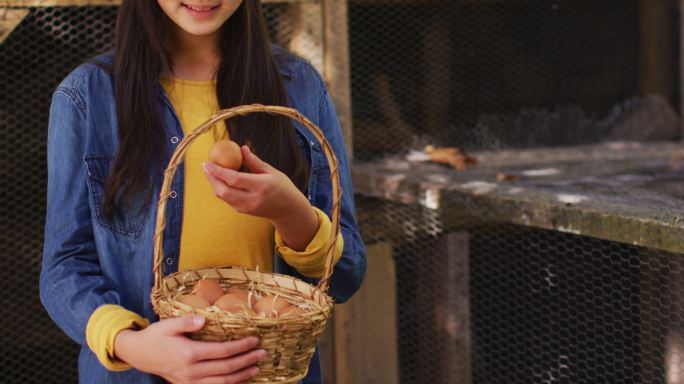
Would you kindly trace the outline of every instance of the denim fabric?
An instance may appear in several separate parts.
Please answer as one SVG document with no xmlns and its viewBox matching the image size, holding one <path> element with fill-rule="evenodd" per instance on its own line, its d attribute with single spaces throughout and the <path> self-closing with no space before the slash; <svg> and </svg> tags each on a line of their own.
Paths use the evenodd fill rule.
<svg viewBox="0 0 684 384">
<path fill-rule="evenodd" d="M 95 63 L 112 64 L 111 52 L 78 67 L 57 87 L 53 95 L 50 114 L 48 138 L 48 189 L 43 262 L 40 280 L 40 298 L 50 316 L 67 335 L 80 344 L 79 373 L 81 383 L 155 383 L 163 381 L 158 378 L 132 369 L 124 372 L 111 372 L 104 368 L 86 345 L 85 330 L 89 318 L 95 309 L 104 304 L 117 304 L 136 312 L 152 321 L 157 319 L 150 302 L 150 291 L 153 283 L 152 266 L 153 236 L 161 177 L 154 180 L 155 195 L 147 206 L 141 202 L 109 219 L 102 216 L 101 203 L 107 175 L 118 146 L 118 133 L 112 76 Z M 323 130 L 338 158 L 342 190 L 341 225 L 345 245 L 342 257 L 335 266 L 329 292 L 338 303 L 346 301 L 360 286 L 366 269 L 365 248 L 358 231 L 348 162 L 335 109 L 324 83 L 318 73 L 306 62 L 274 47 L 280 71 L 285 81 L 290 104 Z M 327 161 L 317 140 L 308 130 L 296 122 L 298 144 L 310 164 L 310 180 L 307 193 L 311 204 L 330 214 L 332 194 Z M 173 198 L 169 199 L 164 244 L 164 274 L 177 272 L 182 224 L 184 171 L 181 165 L 172 184 Z M 159 84 L 159 106 L 165 126 L 168 158 L 183 137 L 182 128 L 170 102 Z M 320 383 L 321 377 L 317 354 L 303 383 Z M 278 256 L 274 254 L 275 271 L 304 278 Z"/>
</svg>

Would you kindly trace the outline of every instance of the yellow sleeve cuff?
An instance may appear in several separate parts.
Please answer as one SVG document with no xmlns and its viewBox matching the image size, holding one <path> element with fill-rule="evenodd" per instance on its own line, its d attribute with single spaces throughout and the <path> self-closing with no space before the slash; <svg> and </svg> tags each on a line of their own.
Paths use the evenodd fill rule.
<svg viewBox="0 0 684 384">
<path fill-rule="evenodd" d="M 325 213 L 316 207 L 312 207 L 318 216 L 320 224 L 317 232 L 314 237 L 304 251 L 296 251 L 286 245 L 283 241 L 278 231 L 275 231 L 275 237 L 276 251 L 282 256 L 286 263 L 293 267 L 302 275 L 308 277 L 321 277 L 325 266 L 325 259 L 326 253 L 329 243 L 330 234 L 332 227 L 331 221 Z M 333 266 L 338 261 L 342 254 L 344 243 L 340 233 L 337 238 L 334 254 Z"/>
<path fill-rule="evenodd" d="M 112 371 L 123 371 L 131 368 L 130 365 L 120 360 L 115 356 L 114 349 L 114 341 L 117 334 L 121 331 L 127 329 L 142 329 L 149 326 L 149 321 L 141 316 L 118 305 L 102 305 L 95 310 L 90 317 L 86 329 L 86 340 L 89 347 L 96 355 L 98 359 L 105 368 Z"/>
</svg>

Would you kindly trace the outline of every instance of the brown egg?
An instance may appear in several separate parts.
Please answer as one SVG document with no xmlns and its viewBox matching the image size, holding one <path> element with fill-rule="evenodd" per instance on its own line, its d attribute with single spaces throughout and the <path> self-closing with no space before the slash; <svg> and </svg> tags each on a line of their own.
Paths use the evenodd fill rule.
<svg viewBox="0 0 684 384">
<path fill-rule="evenodd" d="M 280 312 L 291 306 L 288 302 L 283 299 L 279 297 L 274 300 L 274 296 L 267 295 L 258 300 L 253 306 L 254 311 L 259 314 L 263 314 L 269 317 L 277 317 Z"/>
<path fill-rule="evenodd" d="M 290 306 L 290 307 L 283 309 L 279 314 L 281 317 L 296 316 L 306 313 L 306 311 L 298 307 L 294 306 Z"/>
<path fill-rule="evenodd" d="M 238 287 L 230 287 L 225 290 L 226 295 L 227 294 L 233 294 L 238 295 L 244 297 L 244 300 L 246 304 L 250 298 L 249 291 L 250 290 L 240 288 Z M 255 296 L 251 294 L 251 305 L 247 306 L 251 308 L 254 304 L 256 300 Z"/>
<path fill-rule="evenodd" d="M 257 316 L 256 312 L 251 309 L 247 309 L 243 311 L 240 313 L 244 313 L 246 316 L 251 317 L 255 317 Z"/>
<path fill-rule="evenodd" d="M 212 306 L 204 297 L 198 295 L 192 294 L 188 294 L 186 295 L 181 295 L 175 299 L 180 302 L 190 306 L 196 309 L 202 309 Z"/>
<path fill-rule="evenodd" d="M 210 149 L 208 157 L 209 161 L 225 168 L 229 168 L 235 170 L 239 169 L 243 161 L 240 146 L 231 140 L 224 139 L 215 142 Z"/>
<path fill-rule="evenodd" d="M 220 297 L 214 304 L 214 305 L 223 310 L 228 312 L 235 313 L 242 312 L 248 309 L 247 304 L 246 298 L 242 295 L 232 293 L 228 293 Z"/>
<path fill-rule="evenodd" d="M 210 279 L 205 279 L 197 282 L 192 291 L 191 294 L 199 295 L 203 297 L 210 303 L 215 303 L 224 293 L 222 288 L 218 280 Z"/>
</svg>

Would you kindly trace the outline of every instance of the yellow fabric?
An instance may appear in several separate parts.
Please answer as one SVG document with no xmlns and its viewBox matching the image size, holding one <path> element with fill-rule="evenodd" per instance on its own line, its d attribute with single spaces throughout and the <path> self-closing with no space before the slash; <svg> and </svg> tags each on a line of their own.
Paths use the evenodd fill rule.
<svg viewBox="0 0 684 384">
<path fill-rule="evenodd" d="M 96 355 L 105 368 L 114 371 L 123 371 L 132 368 L 128 364 L 116 358 L 114 351 L 114 341 L 117 334 L 121 331 L 127 329 L 142 329 L 150 325 L 148 320 L 133 312 L 125 309 L 117 305 L 103 305 L 96 309 L 89 319 L 86 329 L 86 340 L 89 347 Z"/>
<path fill-rule="evenodd" d="M 192 143 L 185 155 L 185 174 L 183 223 L 180 246 L 179 271 L 212 266 L 241 266 L 253 269 L 257 267 L 263 271 L 272 271 L 273 267 L 274 227 L 270 220 L 239 213 L 220 199 L 216 198 L 202 168 L 202 163 L 206 162 L 210 148 L 223 130 L 223 124 L 217 124 L 213 135 L 207 132 Z M 193 81 L 164 78 L 162 83 L 177 114 L 186 135 L 204 122 L 220 109 L 215 94 L 215 81 Z"/>
<path fill-rule="evenodd" d="M 273 268 L 273 252 L 275 247 L 287 263 L 305 276 L 319 277 L 323 271 L 326 251 L 332 224 L 326 214 L 313 206 L 320 220 L 319 228 L 313 239 L 304 251 L 298 252 L 285 245 L 270 220 L 239 213 L 215 196 L 201 166 L 207 159 L 209 149 L 223 129 L 223 125 L 215 127 L 214 135 L 207 133 L 196 139 L 186 152 L 185 163 L 185 180 L 183 222 L 181 236 L 179 270 L 183 270 L 213 266 L 235 265 L 270 272 Z M 117 305 L 106 305 L 97 309 L 90 317 L 86 332 L 87 343 L 107 369 L 117 371 L 129 369 L 129 365 L 117 359 L 114 353 L 114 339 L 121 330 L 131 328 L 144 328 L 150 323 L 137 314 Z M 220 109 L 215 95 L 215 81 L 196 81 L 162 78 L 162 83 L 177 114 L 186 135 Z M 335 262 L 340 258 L 344 243 L 339 235 L 335 250 Z"/>
<path fill-rule="evenodd" d="M 320 277 L 323 273 L 325 262 L 325 258 L 330 236 L 332 225 L 331 221 L 325 213 L 316 207 L 313 207 L 319 218 L 319 228 L 314 237 L 305 250 L 298 252 L 288 247 L 283 241 L 279 233 L 275 232 L 276 249 L 287 263 L 303 275 L 309 277 Z M 336 243 L 333 255 L 334 265 L 339 259 L 342 253 L 344 242 L 341 234 L 339 234 Z"/>
</svg>

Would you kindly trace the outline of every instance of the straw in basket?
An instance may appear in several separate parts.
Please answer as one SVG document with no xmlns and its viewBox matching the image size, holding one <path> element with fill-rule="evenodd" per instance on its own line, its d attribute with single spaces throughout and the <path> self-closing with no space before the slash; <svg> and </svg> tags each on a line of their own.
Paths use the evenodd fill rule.
<svg viewBox="0 0 684 384">
<path fill-rule="evenodd" d="M 154 244 L 154 260 L 153 264 L 154 282 L 151 297 L 154 309 L 161 319 L 173 318 L 188 315 L 199 315 L 207 318 L 203 329 L 188 336 L 194 339 L 208 341 L 223 341 L 255 336 L 260 339 L 260 348 L 265 349 L 269 358 L 259 364 L 260 372 L 251 382 L 260 383 L 293 383 L 305 378 L 317 342 L 332 311 L 332 299 L 327 294 L 329 280 L 332 273 L 333 253 L 340 229 L 339 218 L 339 204 L 341 193 L 339 182 L 337 160 L 328 142 L 320 129 L 296 110 L 284 107 L 254 104 L 227 109 L 219 112 L 184 138 L 176 149 L 165 171 L 158 207 Z M 199 136 L 210 131 L 215 124 L 224 120 L 257 112 L 284 116 L 299 121 L 312 132 L 320 142 L 330 165 L 333 196 L 332 213 L 332 227 L 323 275 L 316 287 L 291 276 L 248 270 L 236 267 L 215 267 L 179 272 L 163 277 L 162 267 L 163 253 L 163 235 L 166 224 L 166 208 L 173 178 L 190 144 Z M 205 278 L 218 280 L 223 288 L 234 287 L 255 291 L 261 294 L 275 295 L 306 311 L 302 314 L 280 317 L 258 317 L 222 311 L 215 307 L 195 309 L 175 299 L 182 294 L 190 293 L 195 284 Z"/>
</svg>

